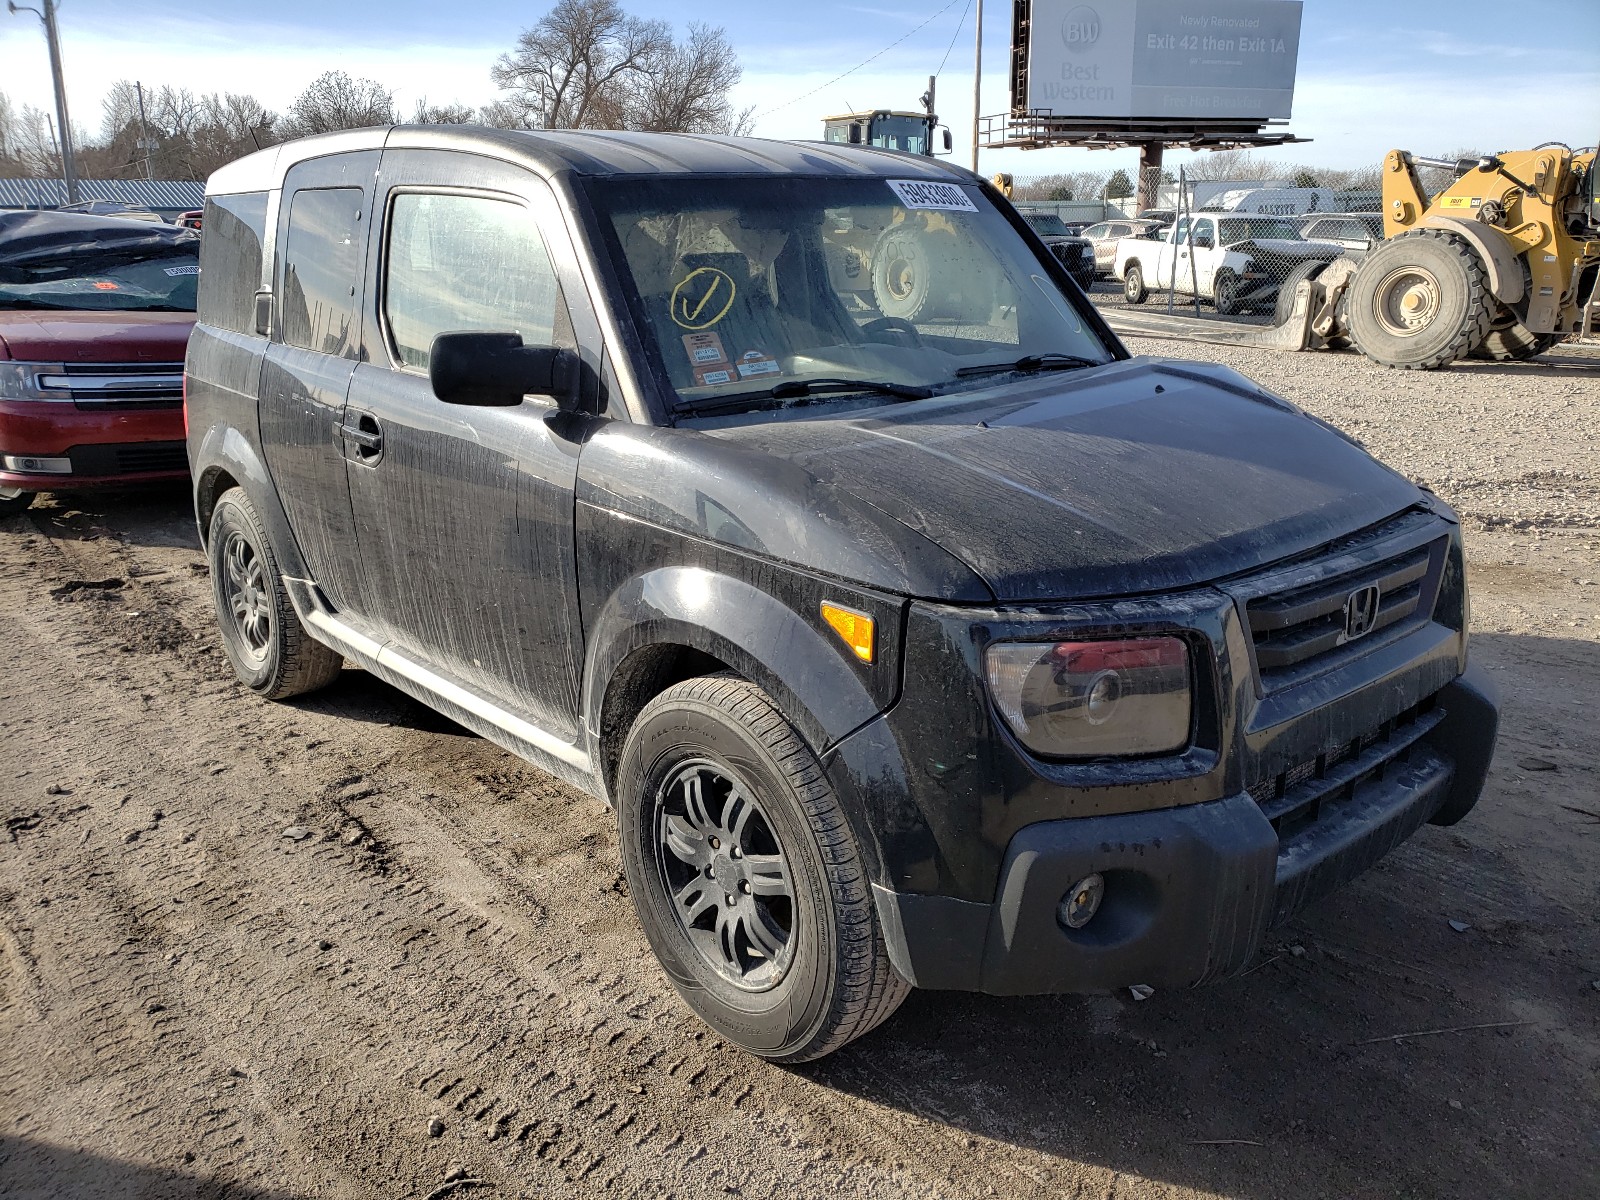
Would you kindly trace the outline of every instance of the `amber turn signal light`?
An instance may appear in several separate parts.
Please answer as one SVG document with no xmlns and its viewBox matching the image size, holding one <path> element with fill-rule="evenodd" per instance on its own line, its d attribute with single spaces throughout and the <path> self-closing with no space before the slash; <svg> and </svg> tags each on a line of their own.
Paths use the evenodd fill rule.
<svg viewBox="0 0 1600 1200">
<path fill-rule="evenodd" d="M 821 605 L 821 614 L 827 623 L 861 661 L 871 664 L 874 660 L 874 638 L 875 624 L 873 618 L 866 614 L 824 601 Z"/>
</svg>

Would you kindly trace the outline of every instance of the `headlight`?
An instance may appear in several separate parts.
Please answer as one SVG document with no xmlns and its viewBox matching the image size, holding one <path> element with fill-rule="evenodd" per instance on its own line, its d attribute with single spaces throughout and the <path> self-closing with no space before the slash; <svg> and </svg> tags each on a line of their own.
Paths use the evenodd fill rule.
<svg viewBox="0 0 1600 1200">
<path fill-rule="evenodd" d="M 0 362 L 0 400 L 26 400 L 71 402 L 71 393 L 65 389 L 42 386 L 40 376 L 63 376 L 66 370 L 62 364 L 54 364 L 23 362 Z"/>
<path fill-rule="evenodd" d="M 1189 654 L 1184 641 L 1175 637 L 1048 643 L 996 643 L 987 649 L 985 663 L 994 702 L 1012 731 L 1030 749 L 1043 756 L 1071 758 L 1161 754 L 1180 750 L 1190 741 L 1191 697 Z"/>
</svg>

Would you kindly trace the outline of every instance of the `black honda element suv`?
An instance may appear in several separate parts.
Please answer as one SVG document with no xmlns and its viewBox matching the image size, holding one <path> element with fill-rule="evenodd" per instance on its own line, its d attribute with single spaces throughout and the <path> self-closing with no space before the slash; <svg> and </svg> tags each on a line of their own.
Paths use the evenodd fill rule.
<svg viewBox="0 0 1600 1200">
<path fill-rule="evenodd" d="M 823 1056 L 886 1019 L 913 986 L 1013 994 L 1190 985 L 1241 969 L 1271 929 L 1429 823 L 1458 822 L 1477 802 L 1495 739 L 1496 701 L 1468 657 L 1461 531 L 1452 511 L 1331 428 L 1227 368 L 1130 357 L 1025 220 L 977 176 L 923 157 L 841 146 L 629 133 L 525 133 L 419 126 L 340 133 L 280 145 L 226 166 L 208 182 L 197 324 L 187 358 L 188 450 L 224 644 L 241 679 L 278 699 L 326 685 L 347 659 L 613 807 L 631 896 L 652 949 L 690 1007 L 726 1038 L 765 1058 L 793 1062 Z"/>
</svg>

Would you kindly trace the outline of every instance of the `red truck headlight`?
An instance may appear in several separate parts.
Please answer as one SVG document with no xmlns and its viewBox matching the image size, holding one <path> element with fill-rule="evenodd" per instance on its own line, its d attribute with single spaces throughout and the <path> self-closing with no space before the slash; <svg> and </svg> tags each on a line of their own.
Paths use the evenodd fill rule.
<svg viewBox="0 0 1600 1200">
<path fill-rule="evenodd" d="M 1189 742 L 1192 706 L 1189 650 L 1182 638 L 1158 637 L 1042 643 L 999 642 L 989 647 L 984 660 L 994 703 L 1011 730 L 1030 750 L 1047 757 L 1075 758 L 1161 754 L 1179 751 Z"/>
<path fill-rule="evenodd" d="M 46 376 L 64 376 L 65 367 L 60 363 L 0 362 L 0 400 L 51 401 L 72 403 L 71 392 L 66 388 L 46 386 L 40 379 Z"/>
</svg>

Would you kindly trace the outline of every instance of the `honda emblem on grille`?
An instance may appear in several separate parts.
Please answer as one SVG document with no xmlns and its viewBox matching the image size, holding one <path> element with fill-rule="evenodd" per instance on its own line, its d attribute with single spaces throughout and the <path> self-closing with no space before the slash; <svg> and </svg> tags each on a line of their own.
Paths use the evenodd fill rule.
<svg viewBox="0 0 1600 1200">
<path fill-rule="evenodd" d="M 1345 624 L 1345 641 L 1355 640 L 1369 633 L 1375 625 L 1379 611 L 1380 591 L 1379 586 L 1371 585 L 1354 591 L 1347 597 L 1344 608 Z"/>
</svg>

